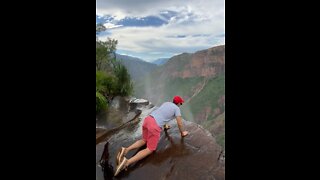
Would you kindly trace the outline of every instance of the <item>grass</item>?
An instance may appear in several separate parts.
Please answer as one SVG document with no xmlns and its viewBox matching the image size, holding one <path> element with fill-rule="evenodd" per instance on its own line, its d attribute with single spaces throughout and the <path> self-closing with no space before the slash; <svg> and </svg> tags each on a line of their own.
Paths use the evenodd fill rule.
<svg viewBox="0 0 320 180">
<path fill-rule="evenodd" d="M 225 94 L 225 82 L 224 75 L 221 75 L 213 79 L 210 79 L 200 93 L 191 100 L 189 104 L 191 108 L 190 109 L 192 114 L 196 114 L 201 113 L 201 112 L 204 108 L 209 106 L 212 110 L 218 107 L 219 107 L 218 102 L 218 101 L 221 96 Z M 210 121 L 210 119 L 214 119 L 214 116 L 212 112 L 211 114 L 208 118 Z M 184 112 L 188 109 L 182 108 L 182 111 Z M 224 107 L 221 107 L 222 112 L 224 111 Z"/>
<path fill-rule="evenodd" d="M 223 147 L 224 150 L 225 148 L 225 133 L 221 133 L 223 134 L 219 134 L 216 138 L 218 144 L 222 147 Z"/>
</svg>

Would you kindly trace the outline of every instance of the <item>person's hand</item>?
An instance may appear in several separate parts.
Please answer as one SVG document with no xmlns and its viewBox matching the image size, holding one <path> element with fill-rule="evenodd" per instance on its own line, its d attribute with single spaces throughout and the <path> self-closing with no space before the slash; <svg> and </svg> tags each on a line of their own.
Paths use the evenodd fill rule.
<svg viewBox="0 0 320 180">
<path fill-rule="evenodd" d="M 188 131 L 184 131 L 181 133 L 181 137 L 184 137 L 188 135 L 189 134 Z"/>
</svg>

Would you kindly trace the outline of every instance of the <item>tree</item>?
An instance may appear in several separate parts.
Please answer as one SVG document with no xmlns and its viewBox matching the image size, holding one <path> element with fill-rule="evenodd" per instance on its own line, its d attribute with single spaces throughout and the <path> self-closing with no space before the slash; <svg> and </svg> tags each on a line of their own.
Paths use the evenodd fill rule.
<svg viewBox="0 0 320 180">
<path fill-rule="evenodd" d="M 99 23 L 96 25 L 96 35 L 97 35 L 102 32 L 106 30 L 106 28 L 103 24 Z"/>
<path fill-rule="evenodd" d="M 116 48 L 118 41 L 113 39 L 108 38 L 108 40 L 104 42 L 105 41 L 99 41 L 101 40 L 96 41 L 96 70 L 105 70 L 110 72 L 112 68 L 112 56 L 114 56 L 114 52 L 116 51 Z"/>
<path fill-rule="evenodd" d="M 101 70 L 105 70 L 109 72 L 112 70 L 112 56 L 114 56 L 114 55 L 118 41 L 110 38 L 107 39 L 107 41 L 103 41 L 99 40 L 98 35 L 100 33 L 106 30 L 106 27 L 100 23 L 96 25 L 96 70 L 101 71 Z"/>
<path fill-rule="evenodd" d="M 122 96 L 126 96 L 131 94 L 133 90 L 133 85 L 132 85 L 130 76 L 127 70 L 124 65 L 123 65 L 115 59 L 115 54 L 116 48 L 118 41 L 113 39 L 108 38 L 105 42 L 98 39 L 98 34 L 107 29 L 101 24 L 97 24 L 96 27 L 96 110 L 97 112 L 101 110 L 106 108 L 108 104 L 113 98 L 113 97 L 118 95 Z"/>
<path fill-rule="evenodd" d="M 105 96 L 107 98 L 108 102 L 117 94 L 116 86 L 117 81 L 116 77 L 113 76 L 115 75 L 110 75 L 103 71 L 96 71 L 96 92 L 98 92 Z"/>
<path fill-rule="evenodd" d="M 100 93 L 98 92 L 96 92 L 96 112 L 97 112 L 103 109 L 107 108 L 108 105 L 107 102 L 106 98 Z"/>
<path fill-rule="evenodd" d="M 133 91 L 133 86 L 132 84 L 130 75 L 127 70 L 125 66 L 119 62 L 116 62 L 114 69 L 114 72 L 117 79 L 117 84 L 116 88 L 119 95 L 124 96 L 130 95 Z"/>
</svg>

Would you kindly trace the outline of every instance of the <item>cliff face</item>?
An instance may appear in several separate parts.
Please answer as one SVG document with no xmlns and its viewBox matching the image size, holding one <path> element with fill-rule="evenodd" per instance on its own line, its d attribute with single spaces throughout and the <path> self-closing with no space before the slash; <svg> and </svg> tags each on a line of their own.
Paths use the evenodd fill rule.
<svg viewBox="0 0 320 180">
<path fill-rule="evenodd" d="M 193 54 L 187 54 L 187 53 L 173 57 L 165 65 L 164 69 L 166 69 L 163 74 L 167 74 L 170 77 L 193 78 L 191 77 L 205 77 L 209 78 L 217 76 L 216 75 L 224 73 L 225 65 L 225 58 L 224 54 L 225 50 L 225 46 L 219 46 L 211 48 L 205 50 L 199 51 Z"/>
<path fill-rule="evenodd" d="M 115 133 L 107 139 L 96 146 L 96 180 L 109 179 L 152 179 L 156 180 L 169 179 L 201 179 L 205 180 L 209 179 L 224 180 L 224 157 L 222 149 L 217 144 L 215 139 L 210 132 L 206 130 L 199 125 L 193 122 L 183 121 L 186 130 L 188 130 L 190 134 L 182 139 L 175 121 L 169 121 L 172 128 L 167 131 L 168 132 L 162 131 L 157 150 L 152 154 L 144 159 L 130 166 L 127 171 L 123 171 L 115 178 L 113 174 L 116 168 L 115 160 L 117 153 L 121 146 L 129 146 L 137 140 L 141 138 L 141 127 L 143 120 L 155 107 L 149 104 L 136 106 L 141 112 L 139 119 L 139 123 L 133 124 L 129 124 L 124 128 Z M 139 150 L 133 150 L 126 155 L 127 159 L 131 157 Z"/>
<path fill-rule="evenodd" d="M 201 125 L 212 133 L 217 138 L 220 145 L 224 147 L 224 127 L 225 117 L 224 113 L 225 109 L 225 45 L 214 47 L 191 54 L 185 53 L 170 58 L 168 62 L 162 66 L 154 70 L 142 80 L 134 84 L 136 97 L 141 98 L 148 99 L 156 105 L 159 105 L 166 101 L 172 101 L 172 97 L 176 95 L 182 96 L 186 102 L 181 107 L 182 115 L 186 120 L 194 122 Z"/>
</svg>

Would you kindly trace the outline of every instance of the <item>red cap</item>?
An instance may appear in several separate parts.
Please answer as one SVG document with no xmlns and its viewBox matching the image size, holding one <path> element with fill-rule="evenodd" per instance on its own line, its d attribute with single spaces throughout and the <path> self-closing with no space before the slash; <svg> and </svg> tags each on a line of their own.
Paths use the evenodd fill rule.
<svg viewBox="0 0 320 180">
<path fill-rule="evenodd" d="M 174 96 L 173 101 L 175 104 L 184 103 L 184 100 L 179 96 Z"/>
</svg>

